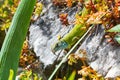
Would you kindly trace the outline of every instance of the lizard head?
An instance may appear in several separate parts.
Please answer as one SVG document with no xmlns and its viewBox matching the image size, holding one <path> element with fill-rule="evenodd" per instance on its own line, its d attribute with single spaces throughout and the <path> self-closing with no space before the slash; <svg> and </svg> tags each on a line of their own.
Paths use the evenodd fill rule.
<svg viewBox="0 0 120 80">
<path fill-rule="evenodd" d="M 68 44 L 64 41 L 58 41 L 58 42 L 54 44 L 52 48 L 52 52 L 54 53 L 59 50 L 64 49 L 68 47 Z"/>
</svg>

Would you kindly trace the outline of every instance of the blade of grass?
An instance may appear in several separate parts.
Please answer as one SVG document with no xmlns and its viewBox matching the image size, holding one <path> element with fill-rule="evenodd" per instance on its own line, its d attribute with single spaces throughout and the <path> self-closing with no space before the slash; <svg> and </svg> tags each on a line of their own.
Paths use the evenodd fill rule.
<svg viewBox="0 0 120 80">
<path fill-rule="evenodd" d="M 13 70 L 14 74 L 13 76 L 13 80 L 15 80 L 15 78 L 18 66 L 19 59 L 23 43 L 26 36 L 26 35 L 30 21 L 30 18 L 32 14 L 36 0 L 21 0 L 21 1 L 14 16 L 10 27 L 4 41 L 0 54 L 0 80 L 8 80 L 9 75 L 9 71 L 12 70 Z"/>
<path fill-rule="evenodd" d="M 120 24 L 117 25 L 108 30 L 107 32 L 120 32 Z"/>
<path fill-rule="evenodd" d="M 120 35 L 116 35 L 114 38 L 120 45 Z"/>
<path fill-rule="evenodd" d="M 69 78 L 67 79 L 70 80 L 75 80 L 76 72 L 76 70 L 74 70 L 71 74 Z"/>
</svg>

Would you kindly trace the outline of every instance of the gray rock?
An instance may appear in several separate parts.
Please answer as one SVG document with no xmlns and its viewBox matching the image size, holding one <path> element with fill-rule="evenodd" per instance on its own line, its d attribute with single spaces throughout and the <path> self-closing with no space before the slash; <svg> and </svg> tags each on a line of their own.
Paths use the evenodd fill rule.
<svg viewBox="0 0 120 80">
<path fill-rule="evenodd" d="M 57 42 L 57 36 L 59 36 L 59 35 L 63 36 L 69 32 L 73 26 L 74 25 L 63 26 L 60 21 L 58 15 L 58 14 L 66 12 L 68 13 L 68 20 L 74 20 L 74 16 L 77 10 L 77 7 L 73 7 L 72 9 L 65 8 L 64 10 L 53 6 L 53 5 L 50 0 L 46 0 L 42 1 L 44 4 L 44 8 L 43 13 L 41 16 L 35 23 L 31 24 L 29 31 L 30 31 L 29 37 L 29 41 L 30 47 L 34 49 L 34 51 L 39 58 L 42 63 L 43 63 L 45 69 L 48 66 L 50 66 L 50 68 L 46 70 L 53 70 L 54 66 L 56 66 L 52 64 L 56 61 L 57 57 L 57 56 L 53 54 L 51 50 L 51 46 L 56 42 Z M 119 66 L 120 64 L 120 60 L 119 55 L 120 57 L 119 51 L 120 53 L 120 47 L 113 45 L 112 46 L 109 42 L 108 44 L 106 40 L 104 37 L 105 34 L 104 29 L 101 25 L 99 25 L 95 27 L 88 36 L 78 50 L 77 53 L 79 52 L 79 49 L 85 49 L 87 52 L 88 63 L 93 69 L 97 71 L 101 74 L 107 78 L 109 78 L 107 77 L 113 78 L 120 75 L 120 70 Z M 62 51 L 60 56 L 59 58 L 60 60 L 60 57 L 64 56 L 64 52 Z M 58 54 L 59 52 L 55 53 Z"/>
<path fill-rule="evenodd" d="M 73 24 L 66 26 L 61 24 L 60 20 L 58 16 L 61 13 L 68 13 L 68 20 L 72 21 L 73 20 L 77 10 L 77 7 L 74 7 L 70 9 L 67 8 L 63 9 L 58 8 L 54 6 L 53 5 L 50 1 L 43 1 L 44 3 L 43 15 L 41 15 L 41 16 L 37 21 L 32 24 L 31 25 L 29 29 L 30 34 L 29 35 L 29 40 L 30 48 L 33 48 L 35 53 L 36 53 L 37 56 L 39 56 L 40 60 L 44 65 L 44 67 L 48 66 L 48 65 L 52 64 L 56 61 L 57 57 L 56 55 L 57 55 L 58 55 L 59 51 L 55 54 L 53 54 L 51 50 L 51 46 L 56 42 L 59 40 L 57 38 L 60 34 L 60 36 L 64 36 L 66 34 L 72 29 L 73 25 Z M 63 50 L 59 57 L 59 60 L 64 54 Z"/>
<path fill-rule="evenodd" d="M 120 76 L 120 66 L 119 68 L 120 62 L 120 57 L 119 59 L 120 53 L 119 55 L 120 50 L 120 46 L 112 45 L 106 41 L 106 39 L 104 37 L 105 34 L 103 26 L 98 26 L 98 27 L 93 30 L 93 31 L 87 38 L 81 46 L 76 53 L 80 53 L 78 51 L 81 49 L 85 49 L 87 51 L 87 55 L 88 63 L 91 67 L 99 73 L 106 77 L 107 78 L 115 78 L 116 76 Z"/>
</svg>

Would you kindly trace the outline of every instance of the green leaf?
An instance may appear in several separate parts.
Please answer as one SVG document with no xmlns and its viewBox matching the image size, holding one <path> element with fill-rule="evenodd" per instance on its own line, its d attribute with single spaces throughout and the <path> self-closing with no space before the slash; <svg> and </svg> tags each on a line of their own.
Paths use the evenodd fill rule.
<svg viewBox="0 0 120 80">
<path fill-rule="evenodd" d="M 15 14 L 14 15 L 13 19 L 7 34 L 4 41 L 3 45 L 1 49 L 0 56 L 0 80 L 8 80 L 9 76 L 9 72 L 11 68 L 12 69 L 14 73 L 13 78 L 13 80 L 15 80 L 16 75 L 18 66 L 19 60 L 20 55 L 23 44 L 24 41 L 27 33 L 30 22 L 30 20 L 32 13 L 34 9 L 34 6 L 36 2 L 36 0 L 21 0 L 21 1 L 17 9 Z"/>
<path fill-rule="evenodd" d="M 74 70 L 71 74 L 69 78 L 67 79 L 70 80 L 75 80 L 76 70 Z"/>
<path fill-rule="evenodd" d="M 117 25 L 107 31 L 108 32 L 120 32 L 120 24 Z"/>
<path fill-rule="evenodd" d="M 9 78 L 8 80 L 13 80 L 14 72 L 12 69 L 10 69 Z"/>
<path fill-rule="evenodd" d="M 115 38 L 115 39 L 120 45 L 120 35 L 116 35 Z"/>
</svg>

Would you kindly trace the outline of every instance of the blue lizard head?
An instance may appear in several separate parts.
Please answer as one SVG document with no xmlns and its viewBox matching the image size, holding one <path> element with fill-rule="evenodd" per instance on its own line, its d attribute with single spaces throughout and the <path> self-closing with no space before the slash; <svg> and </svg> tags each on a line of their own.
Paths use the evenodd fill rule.
<svg viewBox="0 0 120 80">
<path fill-rule="evenodd" d="M 52 48 L 52 52 L 54 53 L 59 50 L 64 49 L 68 47 L 68 44 L 64 41 L 58 41 L 58 42 L 54 44 Z"/>
</svg>

